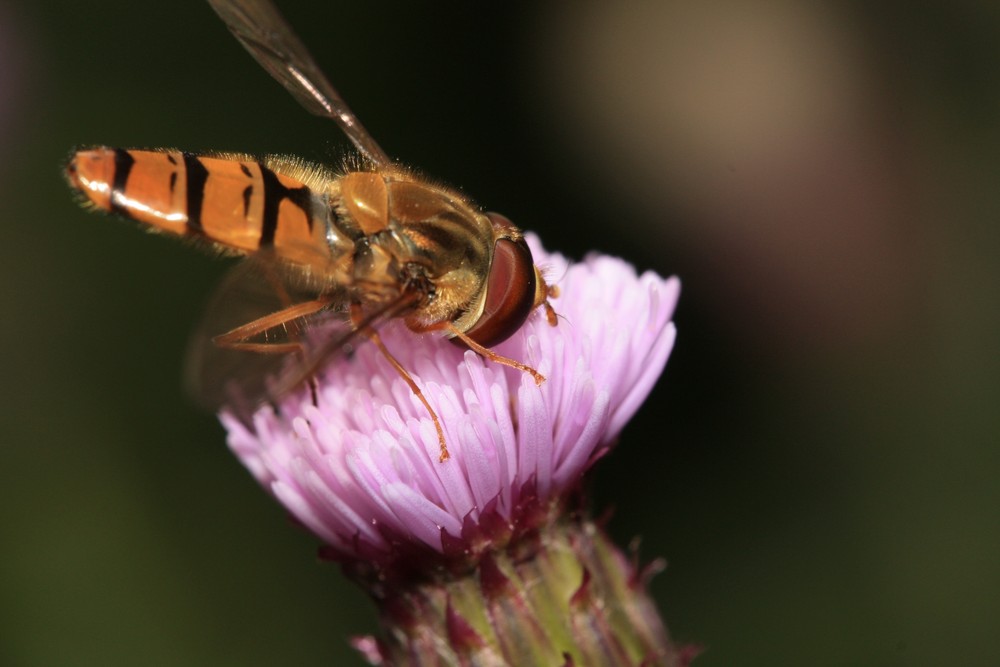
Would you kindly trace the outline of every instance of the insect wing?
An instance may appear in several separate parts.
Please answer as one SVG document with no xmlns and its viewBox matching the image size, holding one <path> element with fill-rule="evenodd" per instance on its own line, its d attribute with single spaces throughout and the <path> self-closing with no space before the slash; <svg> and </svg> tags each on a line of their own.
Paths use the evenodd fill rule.
<svg viewBox="0 0 1000 667">
<path fill-rule="evenodd" d="M 249 53 L 311 113 L 334 119 L 359 151 L 379 167 L 389 166 L 391 161 L 367 131 L 326 78 L 302 43 L 270 0 L 208 0 L 211 6 Z"/>
<path fill-rule="evenodd" d="M 343 310 L 346 294 L 329 292 L 320 298 L 294 267 L 282 262 L 270 253 L 260 252 L 242 261 L 229 271 L 208 302 L 205 313 L 189 344 L 185 368 L 185 379 L 188 390 L 198 404 L 214 412 L 224 407 L 246 423 L 258 406 L 266 402 L 277 402 L 290 386 L 289 378 L 300 378 L 307 363 L 306 351 L 310 346 L 309 336 L 317 331 L 330 332 L 335 337 L 351 332 Z M 254 322 L 271 324 L 249 334 L 239 342 L 256 346 L 255 350 L 237 349 L 238 345 L 218 343 L 220 336 Z M 298 306 L 304 306 L 300 316 L 282 316 Z M 307 304 L 320 304 L 316 309 Z"/>
</svg>

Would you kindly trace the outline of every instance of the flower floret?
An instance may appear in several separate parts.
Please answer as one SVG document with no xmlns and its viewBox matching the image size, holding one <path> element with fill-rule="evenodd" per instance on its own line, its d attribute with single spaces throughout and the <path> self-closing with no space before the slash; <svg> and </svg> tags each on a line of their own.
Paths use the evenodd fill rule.
<svg viewBox="0 0 1000 667">
<path fill-rule="evenodd" d="M 495 352 L 534 367 L 548 379 L 539 387 L 528 373 L 500 365 L 429 335 L 418 336 L 393 321 L 380 331 L 384 343 L 410 373 L 439 417 L 452 458 L 441 463 L 437 433 L 427 410 L 374 345 L 359 345 L 351 355 L 337 358 L 319 372 L 315 390 L 292 394 L 277 407 L 260 407 L 250 428 L 228 413 L 221 414 L 231 447 L 257 480 L 275 496 L 297 520 L 323 540 L 337 558 L 389 560 L 417 551 L 444 554 L 447 545 L 472 533 L 514 535 L 525 516 L 544 516 L 539 507 L 556 504 L 576 486 L 583 472 L 610 447 L 651 390 L 668 359 L 676 334 L 671 320 L 679 292 L 679 281 L 647 273 L 639 276 L 622 260 L 595 255 L 576 265 L 546 253 L 529 234 L 532 252 L 559 288 L 557 327 L 537 313 Z M 492 524 L 489 531 L 475 528 L 481 520 Z M 497 517 L 508 525 L 497 531 Z"/>
</svg>

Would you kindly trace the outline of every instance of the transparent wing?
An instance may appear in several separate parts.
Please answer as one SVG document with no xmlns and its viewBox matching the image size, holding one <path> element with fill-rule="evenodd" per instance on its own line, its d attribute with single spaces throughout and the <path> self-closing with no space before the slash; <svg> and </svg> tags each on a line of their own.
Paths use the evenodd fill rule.
<svg viewBox="0 0 1000 667">
<path fill-rule="evenodd" d="M 270 0 L 207 0 L 214 10 L 253 57 L 310 112 L 336 121 L 358 150 L 380 167 L 390 166 L 391 162 L 388 157 L 365 129 L 316 64 L 305 47 Z"/>
<path fill-rule="evenodd" d="M 272 325 L 249 333 L 241 342 L 255 349 L 235 349 L 233 345 L 221 345 L 215 340 L 220 336 L 253 322 L 264 321 L 297 305 L 315 302 L 320 295 L 304 281 L 295 269 L 267 253 L 257 253 L 242 261 L 229 271 L 208 302 L 204 315 L 189 344 L 185 368 L 185 381 L 188 391 L 200 406 L 215 412 L 224 406 L 246 422 L 260 404 L 275 401 L 289 384 L 288 378 L 302 376 L 302 369 L 311 362 L 308 357 L 310 331 L 331 331 L 334 337 L 352 331 L 346 316 L 347 291 L 329 292 L 321 296 L 327 305 L 314 309 L 305 307 L 303 315 L 296 317 L 278 317 Z"/>
<path fill-rule="evenodd" d="M 319 293 L 312 282 L 295 267 L 266 252 L 260 252 L 245 259 L 231 269 L 210 300 L 200 324 L 189 344 L 185 369 L 185 381 L 190 394 L 204 408 L 217 411 L 224 407 L 249 426 L 254 412 L 263 403 L 278 404 L 288 393 L 314 378 L 324 365 L 367 340 L 366 332 L 377 330 L 385 321 L 404 314 L 415 305 L 419 297 L 413 291 L 403 291 L 362 316 L 351 319 L 349 291 L 344 287 L 327 287 Z"/>
</svg>

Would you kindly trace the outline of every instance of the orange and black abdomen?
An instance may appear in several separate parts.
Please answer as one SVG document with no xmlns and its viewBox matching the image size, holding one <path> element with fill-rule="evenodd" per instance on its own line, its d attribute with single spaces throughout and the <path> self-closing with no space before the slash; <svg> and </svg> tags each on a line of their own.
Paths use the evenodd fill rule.
<svg viewBox="0 0 1000 667">
<path fill-rule="evenodd" d="M 301 181 L 274 171 L 263 164 L 245 156 L 201 156 L 176 151 L 132 150 L 101 147 L 77 151 L 66 168 L 70 184 L 98 208 L 123 215 L 166 232 L 191 237 L 243 253 L 269 248 L 290 261 L 312 262 L 329 254 L 326 225 L 330 205 Z"/>
</svg>

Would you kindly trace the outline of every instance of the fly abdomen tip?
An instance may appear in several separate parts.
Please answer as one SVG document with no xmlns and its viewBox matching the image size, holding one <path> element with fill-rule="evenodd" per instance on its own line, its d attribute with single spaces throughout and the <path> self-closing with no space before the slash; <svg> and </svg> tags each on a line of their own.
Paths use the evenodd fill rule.
<svg viewBox="0 0 1000 667">
<path fill-rule="evenodd" d="M 78 151 L 71 157 L 65 168 L 65 176 L 72 187 L 81 193 L 93 204 L 99 208 L 106 210 L 111 210 L 111 181 L 114 175 L 115 168 L 114 161 L 114 152 L 109 149 L 100 148 Z"/>
</svg>

